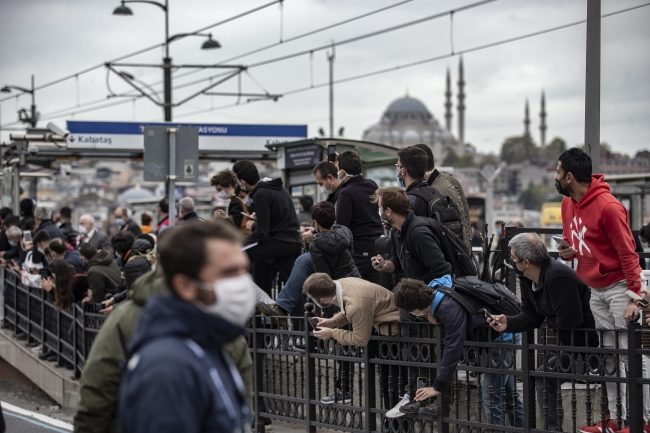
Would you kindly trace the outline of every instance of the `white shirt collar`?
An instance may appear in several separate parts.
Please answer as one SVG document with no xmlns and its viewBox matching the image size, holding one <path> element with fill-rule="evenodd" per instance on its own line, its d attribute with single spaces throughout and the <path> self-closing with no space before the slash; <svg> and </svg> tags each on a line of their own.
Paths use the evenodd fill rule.
<svg viewBox="0 0 650 433">
<path fill-rule="evenodd" d="M 336 297 L 338 305 L 340 309 L 341 315 L 342 313 L 345 317 L 345 312 L 342 294 L 342 287 L 341 283 L 337 280 L 334 280 L 334 281 L 336 288 Z"/>
</svg>

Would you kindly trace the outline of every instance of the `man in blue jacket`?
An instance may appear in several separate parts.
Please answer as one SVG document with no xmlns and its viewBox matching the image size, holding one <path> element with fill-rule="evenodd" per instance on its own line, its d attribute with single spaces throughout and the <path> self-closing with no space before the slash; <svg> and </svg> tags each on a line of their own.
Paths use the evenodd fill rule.
<svg viewBox="0 0 650 433">
<path fill-rule="evenodd" d="M 141 314 L 131 347 L 119 398 L 120 431 L 124 433 L 199 432 L 251 432 L 251 416 L 243 381 L 230 359 L 223 352 L 222 345 L 245 333 L 245 326 L 255 307 L 255 287 L 246 272 L 248 261 L 242 250 L 240 234 L 229 223 L 222 221 L 212 221 L 201 224 L 188 224 L 170 228 L 159 244 L 159 262 L 172 295 L 162 295 L 149 301 Z"/>
</svg>

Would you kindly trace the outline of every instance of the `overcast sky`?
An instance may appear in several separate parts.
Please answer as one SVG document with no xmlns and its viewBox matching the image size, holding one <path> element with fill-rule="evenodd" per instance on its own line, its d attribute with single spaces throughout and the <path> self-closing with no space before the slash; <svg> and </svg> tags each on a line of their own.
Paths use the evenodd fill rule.
<svg viewBox="0 0 650 433">
<path fill-rule="evenodd" d="M 466 90 L 466 140 L 483 152 L 498 152 L 505 138 L 522 133 L 525 98 L 530 100 L 533 137 L 539 142 L 539 107 L 541 90 L 546 89 L 548 141 L 559 135 L 571 145 L 583 143 L 586 24 L 573 27 L 464 55 Z M 164 41 L 164 13 L 147 3 L 130 5 L 135 14 L 129 18 L 110 15 L 118 0 L 4 0 L 0 2 L 0 86 L 7 84 L 29 87 L 29 76 L 34 73 L 37 86 Z M 602 61 L 601 138 L 617 150 L 629 153 L 650 148 L 650 6 L 602 19 Z M 416 66 L 335 85 L 335 128 L 344 126 L 346 137 L 360 139 L 365 129 L 378 121 L 389 103 L 407 93 L 421 100 L 443 125 L 445 72 L 450 67 L 456 95 L 458 56 Z M 453 15 L 454 50 L 459 51 L 585 19 L 586 0 L 501 0 Z M 451 53 L 449 16 L 336 48 L 335 80 Z M 283 97 L 277 102 L 264 101 L 194 114 L 190 113 L 235 103 L 237 98 L 200 96 L 174 110 L 174 121 L 216 123 L 308 124 L 309 136 L 316 136 L 320 127 L 328 128 L 328 88 L 324 87 Z M 280 9 L 276 4 L 259 12 L 210 30 L 224 48 L 210 51 L 199 50 L 204 38 L 192 37 L 172 43 L 170 49 L 175 64 L 213 64 L 280 40 Z M 245 65 L 342 40 L 472 3 L 472 0 L 414 0 L 375 15 L 233 61 Z M 287 38 L 395 3 L 400 0 L 285 0 L 283 35 Z M 264 4 L 266 0 L 170 0 L 170 34 L 190 32 Z M 45 115 L 107 97 L 106 70 L 102 68 L 36 92 L 38 110 Z M 310 86 L 310 55 L 250 69 L 250 75 L 271 93 L 278 94 Z M 65 127 L 65 120 L 162 121 L 162 109 L 144 98 L 105 109 L 72 115 L 70 111 L 49 120 Z M 16 121 L 16 109 L 30 105 L 28 95 L 0 103 L 0 123 L 4 125 Z M 314 84 L 327 82 L 328 70 L 325 50 L 313 53 Z M 147 83 L 161 82 L 161 69 L 121 67 Z M 646 3 L 641 0 L 602 0 L 603 14 Z M 163 53 L 160 47 L 123 62 L 159 63 Z M 212 70 L 174 79 L 174 86 L 219 73 Z M 174 91 L 175 102 L 201 89 L 208 82 Z M 259 87 L 245 74 L 241 84 L 244 92 L 260 92 Z M 130 88 L 113 75 L 109 82 L 114 92 L 126 92 Z M 214 91 L 235 92 L 237 79 L 217 87 Z M 187 73 L 187 69 L 175 71 L 175 76 Z M 8 140 L 8 131 L 2 131 L 2 140 Z M 103 103 L 122 102 L 123 97 Z M 454 108 L 454 136 L 457 118 Z M 154 86 L 162 96 L 161 85 Z"/>
</svg>

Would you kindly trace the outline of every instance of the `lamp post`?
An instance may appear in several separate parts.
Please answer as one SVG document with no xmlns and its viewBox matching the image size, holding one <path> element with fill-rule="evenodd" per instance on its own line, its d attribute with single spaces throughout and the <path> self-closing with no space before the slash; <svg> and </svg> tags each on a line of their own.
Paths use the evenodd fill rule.
<svg viewBox="0 0 650 433">
<path fill-rule="evenodd" d="M 32 129 L 36 127 L 39 115 L 36 110 L 35 99 L 35 93 L 34 76 L 32 73 L 31 78 L 31 89 L 27 89 L 22 87 L 10 85 L 5 85 L 0 91 L 0 92 L 5 93 L 11 93 L 12 89 L 31 94 L 31 114 L 28 116 L 26 109 L 20 109 L 18 112 L 20 121 L 31 124 Z"/>
<path fill-rule="evenodd" d="M 124 16 L 132 16 L 133 12 L 125 3 L 145 3 L 157 6 L 163 10 L 165 14 L 165 56 L 163 60 L 164 96 L 164 102 L 163 106 L 164 114 L 164 120 L 167 122 L 172 121 L 172 78 L 171 74 L 172 66 L 172 60 L 169 54 L 169 44 L 175 39 L 187 36 L 208 36 L 208 40 L 203 43 L 201 49 L 216 49 L 221 47 L 218 41 L 212 39 L 212 34 L 183 34 L 175 35 L 170 38 L 169 33 L 169 11 L 168 0 L 165 0 L 164 4 L 159 2 L 144 0 L 125 0 L 113 11 L 113 15 Z"/>
</svg>

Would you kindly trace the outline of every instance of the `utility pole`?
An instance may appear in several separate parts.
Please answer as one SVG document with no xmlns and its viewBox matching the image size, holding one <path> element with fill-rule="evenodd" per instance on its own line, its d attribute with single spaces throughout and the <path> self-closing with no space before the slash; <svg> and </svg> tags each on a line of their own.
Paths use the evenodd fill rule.
<svg viewBox="0 0 650 433">
<path fill-rule="evenodd" d="M 333 85 L 335 50 L 334 42 L 332 40 L 332 46 L 331 55 L 329 51 L 327 53 L 327 58 L 329 62 L 329 120 L 330 134 L 330 138 L 334 138 L 334 85 Z"/>
<path fill-rule="evenodd" d="M 172 60 L 169 55 L 169 45 L 170 41 L 169 36 L 169 13 L 168 0 L 165 0 L 165 4 L 164 8 L 165 14 L 165 58 L 163 59 L 164 91 L 164 118 L 166 122 L 172 121 L 172 79 L 171 70 Z"/>
<path fill-rule="evenodd" d="M 586 47 L 586 75 L 585 98 L 585 151 L 591 156 L 593 173 L 600 173 L 600 77 L 601 55 L 601 0 L 587 0 L 587 24 Z"/>
</svg>

